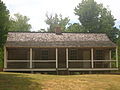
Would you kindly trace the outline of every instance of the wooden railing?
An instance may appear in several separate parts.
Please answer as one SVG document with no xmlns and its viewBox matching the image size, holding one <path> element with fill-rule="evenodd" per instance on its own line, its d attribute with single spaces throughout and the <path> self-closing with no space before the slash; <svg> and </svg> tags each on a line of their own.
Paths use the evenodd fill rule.
<svg viewBox="0 0 120 90">
<path fill-rule="evenodd" d="M 117 68 L 116 61 L 117 60 L 93 60 L 93 63 L 92 60 L 68 60 L 68 68 L 92 68 L 92 62 L 93 64 L 93 68 Z"/>
<path fill-rule="evenodd" d="M 82 68 L 80 69 L 85 68 L 92 68 L 92 64 L 91 60 L 68 60 L 68 68 Z M 45 68 L 43 67 L 48 68 L 56 68 L 56 60 L 32 60 L 32 68 L 37 68 L 37 66 L 40 66 L 38 68 Z M 93 68 L 116 68 L 116 60 L 93 60 Z M 11 63 L 12 64 L 13 62 L 13 65 L 20 65 L 21 63 L 25 64 L 26 62 L 27 68 L 30 68 L 30 60 L 6 60 L 8 64 Z"/>
<path fill-rule="evenodd" d="M 18 68 L 22 68 L 20 69 L 25 68 L 31 68 L 30 65 L 31 64 L 32 66 L 32 68 L 56 68 L 56 60 L 32 60 L 32 64 L 30 62 L 30 60 L 6 60 L 8 68 L 16 68 L 14 67 Z M 25 66 L 26 63 L 27 66 Z"/>
</svg>

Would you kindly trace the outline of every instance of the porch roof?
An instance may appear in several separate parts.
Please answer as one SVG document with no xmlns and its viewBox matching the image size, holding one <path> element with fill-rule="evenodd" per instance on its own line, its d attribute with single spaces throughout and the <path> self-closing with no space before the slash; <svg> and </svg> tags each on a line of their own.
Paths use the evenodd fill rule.
<svg viewBox="0 0 120 90">
<path fill-rule="evenodd" d="M 54 33 L 43 33 L 27 32 L 10 32 L 9 31 L 7 40 L 6 45 L 8 47 L 116 47 L 116 45 L 110 40 L 106 34 L 90 33 L 63 33 L 60 35 L 58 35 Z"/>
</svg>

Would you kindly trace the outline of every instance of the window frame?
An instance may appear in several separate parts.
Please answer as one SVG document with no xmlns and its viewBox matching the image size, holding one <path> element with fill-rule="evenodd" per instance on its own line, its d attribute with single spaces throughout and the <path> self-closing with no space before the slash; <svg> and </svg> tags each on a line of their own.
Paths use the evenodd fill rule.
<svg viewBox="0 0 120 90">
<path fill-rule="evenodd" d="M 70 49 L 69 54 L 69 59 L 72 60 L 77 60 L 77 55 L 78 57 L 77 53 L 77 49 Z M 73 51 L 74 51 L 74 52 L 73 53 Z"/>
<path fill-rule="evenodd" d="M 104 60 L 105 58 L 104 54 L 104 50 L 96 50 L 95 53 L 95 57 L 96 55 L 95 59 L 98 60 Z"/>
<path fill-rule="evenodd" d="M 44 60 L 48 60 L 49 58 L 49 49 L 41 49 L 41 59 Z"/>
</svg>

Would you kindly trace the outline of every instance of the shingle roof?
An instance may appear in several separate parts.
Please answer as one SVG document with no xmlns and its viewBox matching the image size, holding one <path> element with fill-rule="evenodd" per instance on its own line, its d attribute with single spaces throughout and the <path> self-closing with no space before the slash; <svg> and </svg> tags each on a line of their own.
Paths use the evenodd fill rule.
<svg viewBox="0 0 120 90">
<path fill-rule="evenodd" d="M 57 35 L 54 33 L 38 33 L 32 32 L 34 33 L 30 32 L 10 32 L 9 31 L 7 40 L 6 45 L 8 47 L 116 47 L 116 45 L 112 42 L 110 40 L 107 36 L 106 34 L 89 33 L 62 33 L 61 35 Z"/>
</svg>

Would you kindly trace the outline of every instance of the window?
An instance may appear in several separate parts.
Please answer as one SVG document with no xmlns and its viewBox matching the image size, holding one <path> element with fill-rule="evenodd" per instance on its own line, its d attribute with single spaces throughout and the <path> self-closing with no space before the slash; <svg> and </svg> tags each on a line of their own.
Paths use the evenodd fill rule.
<svg viewBox="0 0 120 90">
<path fill-rule="evenodd" d="M 8 51 L 8 60 L 29 60 L 29 56 L 30 58 L 29 53 L 29 49 L 25 48 L 9 48 L 7 49 Z"/>
<path fill-rule="evenodd" d="M 69 55 L 69 59 L 72 60 L 76 60 L 77 58 L 77 50 L 75 49 L 70 49 Z"/>
<path fill-rule="evenodd" d="M 44 60 L 48 60 L 49 54 L 49 53 L 48 49 L 43 49 L 41 52 L 41 59 Z"/>
<path fill-rule="evenodd" d="M 96 60 L 104 60 L 104 54 L 103 50 L 96 50 Z"/>
</svg>

